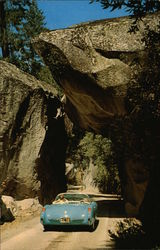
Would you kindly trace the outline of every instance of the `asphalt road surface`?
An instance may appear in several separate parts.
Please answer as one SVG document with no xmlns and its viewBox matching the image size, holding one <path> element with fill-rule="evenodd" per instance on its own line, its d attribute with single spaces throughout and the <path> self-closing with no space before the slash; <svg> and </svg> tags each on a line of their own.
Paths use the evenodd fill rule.
<svg viewBox="0 0 160 250">
<path fill-rule="evenodd" d="M 39 216 L 24 221 L 11 223 L 9 227 L 1 226 L 0 233 L 0 250 L 50 250 L 54 249 L 59 250 L 91 250 L 95 249 L 99 250 L 106 249 L 114 249 L 114 243 L 112 242 L 107 229 L 113 229 L 116 221 L 124 216 L 122 203 L 116 196 L 106 195 L 101 196 L 99 195 L 94 197 L 98 204 L 98 212 L 97 223 L 96 228 L 94 232 L 90 232 L 85 228 L 65 228 L 48 231 L 44 231 L 42 226 L 39 221 Z"/>
</svg>

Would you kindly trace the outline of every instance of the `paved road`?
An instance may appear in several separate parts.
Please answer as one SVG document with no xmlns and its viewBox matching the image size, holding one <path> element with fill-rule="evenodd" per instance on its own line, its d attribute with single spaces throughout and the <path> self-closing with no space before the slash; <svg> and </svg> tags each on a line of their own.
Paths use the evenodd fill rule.
<svg viewBox="0 0 160 250">
<path fill-rule="evenodd" d="M 108 229 L 113 229 L 113 223 L 122 216 L 121 212 L 120 203 L 115 197 L 108 196 L 98 196 L 94 198 L 97 200 L 99 209 L 98 216 L 97 226 L 95 232 L 89 232 L 85 229 L 81 228 L 72 228 L 67 230 L 63 229 L 60 231 L 50 231 L 44 232 L 42 226 L 39 222 L 39 216 L 31 219 L 24 222 L 12 224 L 10 228 L 3 230 L 3 225 L 1 228 L 1 239 L 0 250 L 50 250 L 54 249 L 59 250 L 87 250 L 96 249 L 100 250 L 105 249 L 114 249 L 114 245 L 110 239 L 108 232 Z"/>
</svg>

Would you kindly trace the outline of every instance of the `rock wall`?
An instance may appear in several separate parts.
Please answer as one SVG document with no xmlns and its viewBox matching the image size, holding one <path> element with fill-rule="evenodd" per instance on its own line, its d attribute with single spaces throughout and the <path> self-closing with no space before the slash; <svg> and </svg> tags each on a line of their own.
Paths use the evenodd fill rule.
<svg viewBox="0 0 160 250">
<path fill-rule="evenodd" d="M 61 105 L 56 96 L 55 88 L 39 81 L 28 74 L 26 74 L 14 66 L 3 61 L 0 61 L 0 190 L 2 195 L 10 195 L 17 199 L 29 198 L 38 196 L 42 203 L 50 202 L 57 193 L 65 189 L 66 184 L 65 175 L 65 160 L 66 134 L 64 124 L 63 116 L 57 116 L 58 109 L 61 109 Z"/>
<path fill-rule="evenodd" d="M 34 39 L 33 43 L 36 50 L 49 67 L 60 86 L 64 89 L 66 96 L 65 110 L 72 121 L 87 130 L 91 130 L 111 137 L 115 145 L 115 150 L 119 159 L 120 174 L 124 185 L 124 194 L 126 211 L 130 215 L 137 215 L 143 202 L 151 175 L 148 166 L 147 155 L 145 161 L 143 156 L 145 147 L 145 134 L 147 131 L 144 132 L 145 124 L 141 128 L 136 119 L 136 106 L 130 111 L 126 103 L 130 89 L 130 85 L 136 73 L 142 69 L 145 62 L 146 56 L 145 46 L 142 39 L 146 25 L 152 29 L 157 25 L 160 17 L 160 13 L 146 16 L 139 24 L 139 31 L 135 33 L 129 31 L 133 23 L 132 19 L 128 17 L 118 18 L 86 23 L 82 24 L 62 30 L 57 30 L 43 33 Z"/>
<path fill-rule="evenodd" d="M 2 195 L 1 200 L 3 203 L 1 210 L 2 213 L 1 220 L 2 223 L 6 221 L 11 221 L 16 218 L 20 217 L 22 218 L 26 216 L 33 216 L 38 215 L 40 214 L 42 210 L 42 206 L 36 198 L 30 198 L 22 200 L 16 201 L 13 197 L 9 196 Z"/>
</svg>

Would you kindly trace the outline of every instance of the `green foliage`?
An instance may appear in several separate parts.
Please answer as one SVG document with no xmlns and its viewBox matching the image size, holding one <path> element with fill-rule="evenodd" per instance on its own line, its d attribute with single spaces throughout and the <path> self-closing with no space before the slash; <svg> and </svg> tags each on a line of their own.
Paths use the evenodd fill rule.
<svg viewBox="0 0 160 250">
<path fill-rule="evenodd" d="M 159 70 L 160 64 L 160 26 L 157 26 L 157 31 L 151 30 L 147 26 L 146 28 L 145 35 L 143 39 L 143 42 L 145 42 L 146 48 L 146 53 L 147 53 L 145 62 L 143 68 L 137 78 L 137 86 L 136 84 L 137 89 L 136 98 L 133 99 L 137 100 L 135 104 L 140 106 L 142 112 L 143 112 L 142 116 L 145 112 L 145 117 L 149 118 L 150 119 L 156 119 L 160 117 L 160 84 L 160 74 Z"/>
<path fill-rule="evenodd" d="M 150 236 L 151 235 L 147 235 L 139 221 L 135 219 L 129 218 L 130 219 L 125 219 L 122 221 L 118 222 L 116 227 L 116 231 L 112 232 L 114 231 L 109 230 L 110 237 L 114 240 L 116 249 L 159 249 L 159 242 L 155 242 Z"/>
<path fill-rule="evenodd" d="M 114 161 L 112 149 L 112 145 L 111 140 L 102 136 L 103 135 L 96 134 L 89 132 L 87 132 L 84 134 L 81 133 L 81 135 L 74 145 L 71 158 L 76 168 L 82 168 L 84 172 L 85 171 L 90 167 L 91 162 L 95 169 L 93 179 L 95 184 L 99 189 L 99 190 L 103 192 L 116 193 L 120 193 L 120 182 L 118 173 L 117 166 Z"/>
<path fill-rule="evenodd" d="M 35 0 L 25 0 L 21 1 L 15 0 L 7 0 L 5 1 L 1 1 L 0 6 L 0 46 L 2 49 L 2 58 L 14 64 L 21 69 L 36 76 L 42 66 L 42 62 L 37 54 L 35 53 L 31 43 L 31 39 L 42 31 L 46 30 L 44 26 L 44 18 L 43 14 L 38 8 Z"/>
<path fill-rule="evenodd" d="M 2 50 L 2 55 L 0 59 L 4 59 L 9 62 L 14 64 L 22 70 L 33 75 L 37 78 L 50 84 L 53 84 L 57 90 L 60 96 L 62 96 L 62 92 L 54 80 L 49 69 L 44 64 L 40 57 L 36 53 L 33 47 L 31 42 L 32 38 L 36 36 L 42 32 L 42 31 L 46 31 L 43 13 L 37 6 L 36 0 L 25 0 L 21 1 L 17 0 L 8 0 L 4 1 L 0 1 L 0 46 Z"/>
<path fill-rule="evenodd" d="M 79 146 L 80 149 L 84 156 L 85 157 L 92 160 L 95 164 L 96 165 L 100 163 L 101 165 L 105 164 L 108 158 L 111 154 L 111 142 L 109 139 L 105 138 L 104 138 L 100 135 L 94 134 L 90 132 L 86 132 L 86 133 L 82 140 L 80 141 Z"/>
<path fill-rule="evenodd" d="M 81 155 L 77 154 L 77 147 L 80 141 L 83 137 L 84 135 L 84 131 L 74 125 L 72 129 L 71 130 L 73 131 L 68 134 L 68 145 L 66 154 L 67 160 L 68 162 L 72 162 L 73 161 L 76 165 L 77 166 L 81 165 Z"/>
<path fill-rule="evenodd" d="M 136 148 L 140 149 L 139 150 L 139 154 L 141 155 L 141 158 L 145 163 L 148 168 L 153 171 L 154 167 L 158 166 L 158 163 L 160 159 L 158 149 L 159 148 L 158 129 L 160 122 L 160 70 L 159 72 L 160 64 L 160 25 L 157 25 L 157 30 L 152 30 L 146 26 L 145 34 L 143 38 L 143 42 L 145 43 L 146 51 L 144 62 L 142 67 L 136 75 L 134 80 L 128 89 L 128 93 L 126 101 L 126 106 L 127 106 L 130 119 L 132 119 L 132 131 L 136 131 L 135 132 L 141 140 L 139 140 L 139 144 L 133 149 L 133 153 Z"/>
<path fill-rule="evenodd" d="M 146 249 L 143 247 L 144 241 L 144 233 L 141 225 L 132 219 L 124 219 L 124 220 L 117 223 L 116 233 L 109 230 L 110 237 L 114 240 L 116 248 L 117 249 Z"/>
<path fill-rule="evenodd" d="M 26 6 L 25 14 L 25 18 L 21 19 L 20 26 L 18 32 L 13 32 L 11 33 L 13 37 L 15 36 L 13 47 L 11 54 L 11 62 L 15 64 L 21 68 L 22 70 L 26 71 L 31 74 L 37 76 L 37 74 L 42 66 L 42 62 L 39 57 L 35 52 L 32 45 L 31 40 L 34 36 L 38 35 L 41 32 L 45 30 L 44 25 L 44 17 L 42 13 L 38 8 L 35 0 L 32 0 L 28 6 Z"/>
<path fill-rule="evenodd" d="M 115 11 L 114 10 L 123 8 L 130 14 L 138 17 L 142 16 L 147 13 L 152 13 L 156 11 L 160 10 L 160 4 L 159 0 L 90 0 L 90 3 L 96 2 L 100 2 L 103 8 L 106 9 L 110 8 L 111 11 Z"/>
<path fill-rule="evenodd" d="M 44 67 L 41 67 L 39 72 L 37 74 L 37 78 L 50 84 L 55 85 L 56 84 L 48 67 L 46 66 L 42 66 Z"/>
<path fill-rule="evenodd" d="M 57 91 L 57 92 L 59 96 L 60 99 L 63 95 L 64 95 L 62 90 L 56 82 L 52 76 L 52 75 L 48 67 L 44 65 L 41 65 L 40 70 L 37 72 L 36 77 L 40 80 L 45 82 L 54 86 Z"/>
</svg>

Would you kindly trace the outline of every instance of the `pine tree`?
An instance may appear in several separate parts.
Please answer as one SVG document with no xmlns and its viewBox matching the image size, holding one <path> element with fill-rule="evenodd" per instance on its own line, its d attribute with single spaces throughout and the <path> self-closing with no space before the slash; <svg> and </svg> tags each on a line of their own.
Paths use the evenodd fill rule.
<svg viewBox="0 0 160 250">
<path fill-rule="evenodd" d="M 40 68 L 44 66 L 38 55 L 37 55 L 33 49 L 31 42 L 32 37 L 36 36 L 42 31 L 46 30 L 45 25 L 43 13 L 38 9 L 37 4 L 35 0 L 2 0 L 0 3 L 0 44 L 2 52 L 2 58 L 14 64 L 19 67 L 19 68 L 36 76 L 39 72 Z"/>
<path fill-rule="evenodd" d="M 123 8 L 132 15 L 139 17 L 140 17 L 146 14 L 147 13 L 152 13 L 156 11 L 160 10 L 160 1 L 158 0 L 90 0 L 90 3 L 96 2 L 100 2 L 102 6 L 104 9 L 108 9 L 108 8 L 112 11 L 116 10 L 114 9 L 119 9 Z"/>
<path fill-rule="evenodd" d="M 4 1 L 0 1 L 0 40 L 2 52 L 2 54 L 4 58 L 9 57 L 9 49 L 8 42 L 7 29 L 6 18 L 5 3 Z"/>
</svg>

